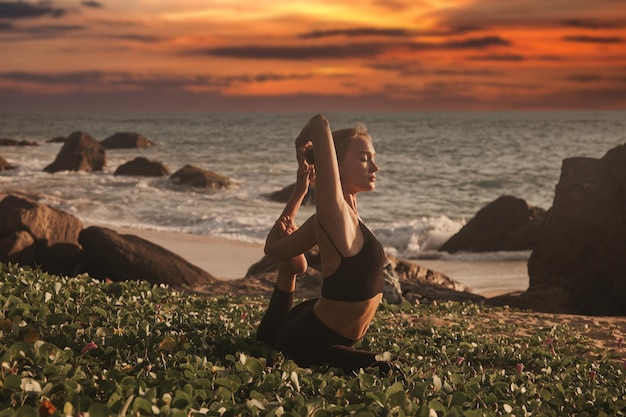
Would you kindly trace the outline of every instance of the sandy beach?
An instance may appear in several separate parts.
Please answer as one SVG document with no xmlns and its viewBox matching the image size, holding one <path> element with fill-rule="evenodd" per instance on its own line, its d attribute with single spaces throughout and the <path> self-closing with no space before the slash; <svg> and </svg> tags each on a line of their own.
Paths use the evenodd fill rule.
<svg viewBox="0 0 626 417">
<path fill-rule="evenodd" d="M 175 253 L 219 279 L 235 279 L 244 277 L 249 267 L 261 259 L 264 255 L 262 245 L 220 238 L 188 234 L 117 227 L 110 227 L 119 233 L 135 235 L 161 246 Z"/>
<path fill-rule="evenodd" d="M 217 278 L 225 280 L 235 279 L 244 277 L 249 267 L 261 259 L 263 255 L 263 245 L 220 238 L 171 232 L 167 232 L 115 227 L 116 231 L 123 234 L 132 234 L 157 244 L 177 254 L 193 264 L 205 270 Z M 408 260 L 433 270 L 442 273 L 471 288 L 474 292 L 488 297 L 510 292 L 526 290 L 528 286 L 528 278 L 525 262 L 462 262 L 438 260 Z"/>
</svg>

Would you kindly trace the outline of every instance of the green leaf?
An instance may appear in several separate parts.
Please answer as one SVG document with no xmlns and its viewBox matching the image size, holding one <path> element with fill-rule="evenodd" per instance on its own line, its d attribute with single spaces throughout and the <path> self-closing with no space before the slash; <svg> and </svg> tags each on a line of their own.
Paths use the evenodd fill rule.
<svg viewBox="0 0 626 417">
<path fill-rule="evenodd" d="M 173 408 L 183 409 L 190 405 L 190 398 L 188 394 L 181 390 L 178 390 L 175 395 L 170 405 Z"/>
<path fill-rule="evenodd" d="M 15 413 L 15 417 L 39 417 L 38 410 L 33 407 L 27 406 L 22 406 L 17 409 Z"/>
<path fill-rule="evenodd" d="M 21 383 L 22 378 L 18 375 L 8 374 L 8 376 L 7 374 L 3 383 L 3 389 L 11 391 L 14 391 L 20 389 Z"/>
<path fill-rule="evenodd" d="M 143 411 L 143 412 L 148 414 L 152 414 L 152 402 L 143 398 L 135 398 L 134 402 L 133 403 L 133 414 L 137 414 L 139 411 Z"/>
<path fill-rule="evenodd" d="M 264 367 L 262 363 L 257 359 L 253 357 L 247 357 L 245 365 L 246 369 L 251 373 L 253 377 L 259 377 L 263 372 L 264 371 Z"/>
<path fill-rule="evenodd" d="M 104 404 L 97 402 L 95 402 L 90 405 L 88 409 L 89 417 L 109 417 L 111 413 L 109 409 Z"/>
<path fill-rule="evenodd" d="M 430 408 L 438 412 L 440 411 L 443 412 L 447 410 L 445 406 L 438 400 L 436 399 L 434 399 L 428 402 L 429 409 Z"/>
<path fill-rule="evenodd" d="M 63 383 L 64 388 L 67 392 L 74 393 L 80 393 L 81 389 L 81 387 L 79 383 L 74 380 L 65 380 Z"/>
<path fill-rule="evenodd" d="M 46 324 L 49 326 L 60 325 L 65 323 L 68 322 L 68 318 L 66 315 L 59 313 L 53 313 L 46 316 Z"/>
<path fill-rule="evenodd" d="M 236 391 L 239 387 L 241 385 L 231 379 L 225 378 L 217 378 L 214 380 L 214 384 L 228 389 L 232 392 Z"/>
<path fill-rule="evenodd" d="M 451 395 L 450 400 L 450 405 L 452 406 L 456 406 L 456 405 L 460 406 L 464 404 L 467 399 L 467 397 L 464 392 L 456 391 Z"/>
<path fill-rule="evenodd" d="M 390 386 L 386 391 L 385 393 L 388 397 L 398 392 L 404 392 L 404 387 L 401 382 L 396 382 Z"/>
</svg>

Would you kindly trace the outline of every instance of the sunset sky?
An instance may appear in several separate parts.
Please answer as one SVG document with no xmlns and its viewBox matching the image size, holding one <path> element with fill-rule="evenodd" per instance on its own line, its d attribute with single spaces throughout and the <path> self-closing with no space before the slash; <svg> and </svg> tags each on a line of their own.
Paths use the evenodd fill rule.
<svg viewBox="0 0 626 417">
<path fill-rule="evenodd" d="M 217 111 L 401 111 L 626 109 L 626 0 L 268 0 L 115 0 L 97 1 L 59 0 L 55 1 L 0 1 L 0 111 L 22 110 Z"/>
</svg>

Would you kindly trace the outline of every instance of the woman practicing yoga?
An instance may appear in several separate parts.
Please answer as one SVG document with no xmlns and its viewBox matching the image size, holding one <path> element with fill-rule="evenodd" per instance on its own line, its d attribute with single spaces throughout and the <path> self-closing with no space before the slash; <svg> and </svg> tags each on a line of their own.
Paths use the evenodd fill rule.
<svg viewBox="0 0 626 417">
<path fill-rule="evenodd" d="M 331 132 L 328 120 L 323 115 L 316 115 L 309 120 L 295 140 L 298 168 L 296 186 L 282 214 L 268 234 L 264 251 L 269 257 L 279 260 L 278 279 L 267 310 L 258 328 L 258 339 L 270 344 L 301 366 L 320 365 L 326 364 L 349 371 L 356 370 L 377 364 L 376 353 L 354 349 L 354 345 L 364 336 L 381 300 L 384 287 L 383 266 L 385 259 L 383 248 L 359 217 L 356 198 L 358 193 L 374 190 L 378 167 L 375 162 L 375 152 L 371 138 L 364 126 Z M 307 270 L 307 261 L 303 254 L 317 244 L 319 249 L 323 279 L 320 297 L 293 306 L 293 295 L 296 283 L 296 275 Z M 315 198 L 316 212 L 297 229 L 294 219 L 308 189 L 309 182 L 315 180 Z"/>
</svg>

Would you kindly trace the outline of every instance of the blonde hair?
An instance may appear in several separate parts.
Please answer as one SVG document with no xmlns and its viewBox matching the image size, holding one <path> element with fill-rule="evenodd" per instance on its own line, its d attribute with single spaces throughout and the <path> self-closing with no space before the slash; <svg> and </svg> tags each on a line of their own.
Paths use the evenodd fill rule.
<svg viewBox="0 0 626 417">
<path fill-rule="evenodd" d="M 337 156 L 338 160 L 341 160 L 345 154 L 349 141 L 358 137 L 364 137 L 373 140 L 367 131 L 366 127 L 363 123 L 359 123 L 353 128 L 346 128 L 333 131 L 332 134 Z"/>
</svg>

